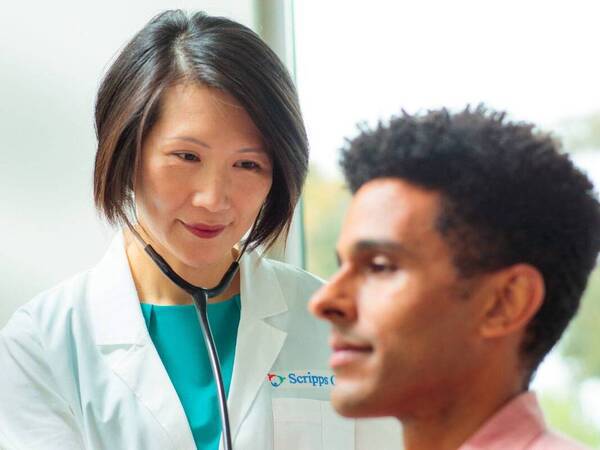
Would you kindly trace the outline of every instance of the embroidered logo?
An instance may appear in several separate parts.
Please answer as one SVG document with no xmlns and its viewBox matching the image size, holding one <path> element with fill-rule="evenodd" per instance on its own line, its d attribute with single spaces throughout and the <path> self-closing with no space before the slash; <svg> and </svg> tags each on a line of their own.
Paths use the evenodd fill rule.
<svg viewBox="0 0 600 450">
<path fill-rule="evenodd" d="M 267 374 L 267 379 L 273 388 L 279 388 L 282 384 L 291 385 L 295 385 L 295 387 L 319 388 L 333 386 L 335 385 L 335 375 L 321 374 L 314 374 L 309 371 L 295 371 L 284 374 L 280 374 L 272 372 Z"/>
<path fill-rule="evenodd" d="M 270 382 L 272 386 L 276 388 L 280 386 L 286 379 L 287 378 L 273 373 L 269 373 L 267 376 L 268 381 Z"/>
</svg>

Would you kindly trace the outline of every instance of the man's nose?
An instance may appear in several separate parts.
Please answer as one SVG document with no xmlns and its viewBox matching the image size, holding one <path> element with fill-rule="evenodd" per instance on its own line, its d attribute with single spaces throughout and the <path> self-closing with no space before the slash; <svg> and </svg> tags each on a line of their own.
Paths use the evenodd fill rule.
<svg viewBox="0 0 600 450">
<path fill-rule="evenodd" d="M 330 280 L 315 293 L 309 302 L 309 311 L 318 318 L 332 322 L 332 323 L 341 324 L 354 321 L 357 317 L 357 312 L 355 300 L 355 295 L 356 291 L 353 287 L 353 275 L 348 270 L 341 268 Z"/>
</svg>

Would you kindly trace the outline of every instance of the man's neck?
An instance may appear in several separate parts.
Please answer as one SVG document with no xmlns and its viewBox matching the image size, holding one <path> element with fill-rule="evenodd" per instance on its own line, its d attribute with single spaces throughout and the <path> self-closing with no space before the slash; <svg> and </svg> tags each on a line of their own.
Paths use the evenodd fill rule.
<svg viewBox="0 0 600 450">
<path fill-rule="evenodd" d="M 465 383 L 463 388 L 453 390 L 449 389 L 443 398 L 438 397 L 428 402 L 425 398 L 422 403 L 425 407 L 409 417 L 402 417 L 403 435 L 406 450 L 456 450 L 475 433 L 490 418 L 507 403 L 523 391 L 521 380 L 498 378 L 498 372 L 494 375 L 487 369 L 486 374 L 482 374 L 472 383 Z"/>
</svg>

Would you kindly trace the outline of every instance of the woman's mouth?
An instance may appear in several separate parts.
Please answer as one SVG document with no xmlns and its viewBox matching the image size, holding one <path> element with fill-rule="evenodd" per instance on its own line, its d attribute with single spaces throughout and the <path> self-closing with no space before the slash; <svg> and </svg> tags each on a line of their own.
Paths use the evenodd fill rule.
<svg viewBox="0 0 600 450">
<path fill-rule="evenodd" d="M 211 225 L 199 223 L 197 224 L 187 224 L 182 222 L 184 226 L 188 231 L 196 236 L 204 239 L 208 239 L 216 237 L 226 228 L 226 225 Z"/>
</svg>

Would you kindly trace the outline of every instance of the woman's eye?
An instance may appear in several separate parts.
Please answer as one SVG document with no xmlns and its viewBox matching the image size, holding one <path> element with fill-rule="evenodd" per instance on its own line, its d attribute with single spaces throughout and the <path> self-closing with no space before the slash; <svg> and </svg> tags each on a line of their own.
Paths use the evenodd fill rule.
<svg viewBox="0 0 600 450">
<path fill-rule="evenodd" d="M 260 165 L 257 163 L 253 161 L 241 161 L 237 163 L 236 162 L 236 166 L 243 169 L 250 170 L 256 170 L 260 169 Z"/>
<path fill-rule="evenodd" d="M 367 266 L 369 272 L 373 273 L 377 273 L 392 272 L 397 270 L 397 266 L 387 257 L 382 255 L 378 255 L 371 258 L 368 262 Z"/>
<path fill-rule="evenodd" d="M 184 152 L 177 152 L 179 153 L 175 153 L 177 157 L 186 161 L 199 161 L 199 160 L 198 156 L 192 153 Z"/>
</svg>

